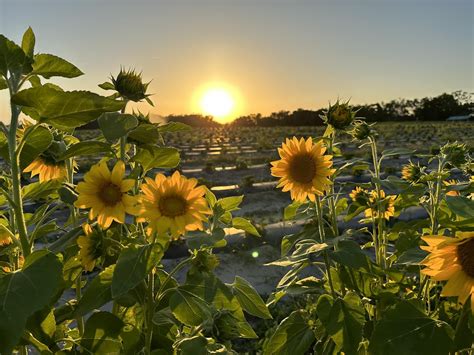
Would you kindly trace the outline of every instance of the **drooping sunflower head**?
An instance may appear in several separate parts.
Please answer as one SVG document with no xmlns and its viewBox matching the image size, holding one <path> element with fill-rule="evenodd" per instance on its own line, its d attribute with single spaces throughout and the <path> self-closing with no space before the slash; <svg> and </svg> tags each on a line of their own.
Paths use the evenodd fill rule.
<svg viewBox="0 0 474 355">
<path fill-rule="evenodd" d="M 66 178 L 67 172 L 66 166 L 64 161 L 57 161 L 50 157 L 46 155 L 42 154 L 33 160 L 23 171 L 25 173 L 31 172 L 32 177 L 38 174 L 39 181 L 42 182 L 51 180 L 56 179 L 62 180 Z"/>
<path fill-rule="evenodd" d="M 104 254 L 103 235 L 102 231 L 96 228 L 92 228 L 89 224 L 85 223 L 83 226 L 84 235 L 78 237 L 77 242 L 80 249 L 79 254 L 79 258 L 83 266 L 86 271 L 92 271 L 94 268 L 98 259 Z"/>
<path fill-rule="evenodd" d="M 422 272 L 437 281 L 448 281 L 442 291 L 442 296 L 450 296 L 457 297 L 459 302 L 464 304 L 471 295 L 471 309 L 474 314 L 474 232 L 458 232 L 455 237 L 437 236 L 426 236 L 421 238 L 429 245 L 420 248 L 429 252 L 428 256 L 421 262 L 425 267 Z"/>
<path fill-rule="evenodd" d="M 114 87 L 117 92 L 125 99 L 137 102 L 147 98 L 149 95 L 145 94 L 149 84 L 150 83 L 143 83 L 142 77 L 141 73 L 137 73 L 132 68 L 127 71 L 122 68 L 116 78 L 112 77 L 111 80 Z"/>
<path fill-rule="evenodd" d="M 349 195 L 351 199 L 355 202 L 360 203 L 358 204 L 364 205 L 368 203 L 369 197 L 368 191 L 364 189 L 359 186 L 357 186 L 354 190 L 353 189 Z"/>
<path fill-rule="evenodd" d="M 278 150 L 281 159 L 276 161 L 271 162 L 272 167 L 271 172 L 272 176 L 281 178 L 277 187 L 281 187 L 284 192 L 290 191 L 291 199 L 303 202 L 307 198 L 314 202 L 316 195 L 323 195 L 329 188 L 332 182 L 329 178 L 334 174 L 335 170 L 331 168 L 333 164 L 331 155 L 325 155 L 326 149 L 321 142 L 313 143 L 312 138 L 298 140 L 295 136 L 291 139 L 287 139 Z"/>
<path fill-rule="evenodd" d="M 369 194 L 369 204 L 370 208 L 369 208 L 364 211 L 365 217 L 384 218 L 389 220 L 389 218 L 394 216 L 395 212 L 395 206 L 394 204 L 396 197 L 395 195 L 386 196 L 385 191 L 382 190 L 381 189 L 379 195 L 376 190 L 372 190 Z M 379 207 L 377 204 L 377 200 L 379 200 Z"/>
<path fill-rule="evenodd" d="M 459 183 L 457 180 L 451 179 L 452 180 L 447 180 L 443 181 L 443 184 L 447 187 L 454 186 L 458 184 Z M 446 193 L 447 196 L 458 196 L 460 195 L 459 191 L 455 190 L 448 190 Z"/>
<path fill-rule="evenodd" d="M 410 161 L 407 165 L 403 166 L 402 171 L 402 178 L 407 181 L 413 184 L 417 184 L 420 180 L 423 174 L 424 170 L 425 169 L 418 164 L 420 163 L 414 164 L 414 163 Z"/>
<path fill-rule="evenodd" d="M 103 228 L 108 228 L 114 220 L 119 223 L 124 223 L 126 213 L 133 215 L 137 214 L 139 210 L 139 197 L 127 194 L 135 186 L 135 180 L 131 179 L 124 179 L 125 165 L 122 161 L 118 161 L 111 172 L 108 167 L 106 161 L 103 160 L 92 167 L 89 172 L 85 174 L 84 181 L 79 183 L 77 187 L 78 197 L 75 203 L 75 207 L 89 209 L 89 219 L 92 220 L 96 218 L 99 225 Z"/>
<path fill-rule="evenodd" d="M 352 129 L 349 133 L 353 138 L 354 141 L 362 141 L 372 136 L 376 135 L 376 133 L 372 126 L 363 120 L 354 120 L 353 124 L 352 125 Z"/>
<path fill-rule="evenodd" d="M 457 142 L 448 143 L 443 146 L 440 151 L 442 155 L 444 155 L 447 161 L 451 164 L 456 167 L 460 167 L 467 163 L 470 159 L 468 150 L 466 144 L 462 144 Z"/>
<path fill-rule="evenodd" d="M 326 123 L 332 126 L 336 129 L 345 129 L 349 127 L 355 118 L 356 114 L 352 109 L 348 102 L 342 103 L 338 100 L 334 105 L 330 105 L 324 117 L 323 117 Z"/>
<path fill-rule="evenodd" d="M 149 232 L 155 232 L 159 234 L 169 233 L 174 238 L 184 235 L 186 231 L 203 230 L 203 222 L 211 212 L 204 196 L 206 191 L 204 186 L 197 186 L 197 180 L 184 177 L 176 170 L 171 177 L 167 177 L 162 174 L 157 174 L 155 179 L 146 178 L 146 183 L 141 186 L 143 193 L 141 197 L 142 204 L 139 221 L 148 222 Z"/>
</svg>

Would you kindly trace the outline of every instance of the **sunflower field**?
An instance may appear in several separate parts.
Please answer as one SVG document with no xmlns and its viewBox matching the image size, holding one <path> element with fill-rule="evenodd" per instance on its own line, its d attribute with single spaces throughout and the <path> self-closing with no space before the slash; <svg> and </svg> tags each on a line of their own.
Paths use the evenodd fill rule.
<svg viewBox="0 0 474 355">
<path fill-rule="evenodd" d="M 264 228 L 239 212 L 244 196 L 228 194 L 224 197 L 180 167 L 180 150 L 169 145 L 181 135 L 197 136 L 189 126 L 175 122 L 154 124 L 147 115 L 131 110 L 129 104 L 143 102 L 154 105 L 140 72 L 124 69 L 99 86 L 105 95 L 84 91 L 66 91 L 48 80 L 55 77 L 74 78 L 84 74 L 73 63 L 52 54 L 35 53 L 35 35 L 29 27 L 19 45 L 0 34 L 0 90 L 8 90 L 12 113 L 8 124 L 0 123 L 0 156 L 3 161 L 0 188 L 0 354 L 266 354 L 469 354 L 474 352 L 474 182 L 469 145 L 452 140 L 431 151 L 418 154 L 409 148 L 379 149 L 377 126 L 366 123 L 348 103 L 338 101 L 329 106 L 323 118 L 325 126 L 318 135 L 286 136 L 269 166 L 263 165 L 286 200 L 282 219 L 300 229 L 279 239 L 279 256 L 258 268 L 280 267 L 284 274 L 265 296 L 238 274 L 228 283 L 218 276 L 222 255 L 234 231 L 243 232 L 248 240 L 265 240 Z M 386 161 L 405 155 L 416 158 L 391 175 L 384 170 Z M 177 244 L 185 249 L 185 256 L 171 267 L 163 261 Z M 340 179 L 346 172 L 364 170 L 368 177 L 357 182 Z M 360 157 L 348 157 L 347 140 L 368 155 Z M 99 128 L 89 137 L 78 129 L 94 122 Z M 237 162 L 235 170 L 247 170 L 246 162 Z M 411 218 L 402 217 L 415 209 L 422 212 Z M 268 205 L 266 192 L 258 198 Z M 268 149 L 269 141 L 261 141 L 262 149 Z M 255 183 L 248 177 L 247 188 Z"/>
</svg>

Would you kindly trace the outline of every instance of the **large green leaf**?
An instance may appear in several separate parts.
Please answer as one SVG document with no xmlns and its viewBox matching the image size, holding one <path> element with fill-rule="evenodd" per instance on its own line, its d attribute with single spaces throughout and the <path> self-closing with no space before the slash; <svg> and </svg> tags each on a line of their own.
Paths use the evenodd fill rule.
<svg viewBox="0 0 474 355">
<path fill-rule="evenodd" d="M 272 317 L 265 303 L 260 296 L 252 286 L 244 279 L 238 276 L 236 276 L 233 284 L 232 284 L 234 292 L 240 304 L 245 311 L 250 314 L 264 319 L 271 319 Z"/>
<path fill-rule="evenodd" d="M 141 164 L 145 171 L 155 168 L 173 168 L 177 166 L 180 161 L 180 157 L 179 152 L 176 148 L 160 147 L 152 146 L 148 146 L 145 148 L 141 148 L 132 160 Z"/>
<path fill-rule="evenodd" d="M 189 337 L 178 340 L 174 346 L 178 354 L 183 354 L 204 355 L 208 355 L 209 353 L 207 346 L 208 342 L 206 338 L 201 335 Z"/>
<path fill-rule="evenodd" d="M 91 155 L 96 156 L 100 153 L 111 153 L 112 151 L 110 144 L 104 142 L 94 141 L 82 141 L 71 146 L 57 159 L 64 160 L 76 156 L 89 156 Z"/>
<path fill-rule="evenodd" d="M 20 91 L 10 99 L 15 104 L 32 108 L 36 113 L 33 118 L 42 122 L 48 123 L 58 129 L 69 130 L 83 125 L 98 118 L 102 113 L 121 110 L 125 102 L 118 101 L 104 97 L 88 91 L 59 91 L 47 86 L 41 86 Z"/>
<path fill-rule="evenodd" d="M 218 200 L 217 203 L 223 210 L 227 212 L 231 212 L 239 209 L 239 207 L 243 200 L 243 195 L 239 196 L 236 196 L 226 197 Z"/>
<path fill-rule="evenodd" d="M 128 136 L 130 140 L 135 141 L 139 143 L 146 144 L 156 144 L 160 141 L 161 137 L 159 129 L 156 125 L 147 123 L 142 123 L 130 132 Z"/>
<path fill-rule="evenodd" d="M 84 334 L 81 340 L 81 346 L 90 354 L 120 354 L 123 347 L 120 335 L 124 324 L 121 320 L 111 313 L 105 312 L 96 312 L 86 321 Z"/>
<path fill-rule="evenodd" d="M 78 303 L 75 312 L 75 316 L 82 316 L 94 310 L 99 308 L 108 302 L 112 300 L 111 287 L 112 283 L 112 279 L 115 265 L 111 265 L 104 270 L 91 281 Z"/>
<path fill-rule="evenodd" d="M 440 355 L 450 353 L 452 345 L 453 330 L 448 324 L 442 321 L 430 318 L 408 301 L 402 301 L 382 315 L 381 319 L 376 322 L 370 341 L 369 349 L 372 354 L 389 355 L 409 354 L 426 355 Z"/>
<path fill-rule="evenodd" d="M 240 217 L 236 217 L 232 219 L 232 226 L 237 229 L 239 229 L 245 231 L 245 232 L 258 237 L 262 237 L 258 231 L 252 223 L 248 220 L 244 218 Z"/>
<path fill-rule="evenodd" d="M 246 320 L 242 320 L 237 317 L 232 313 L 227 311 L 222 311 L 215 319 L 214 323 L 214 327 L 219 331 L 218 335 L 219 339 L 224 340 L 230 340 L 236 338 L 243 338 L 254 339 L 258 338 L 255 332 Z"/>
<path fill-rule="evenodd" d="M 336 345 L 336 352 L 342 351 L 348 354 L 357 353 L 358 348 L 362 338 L 362 333 L 365 322 L 365 312 L 360 299 L 357 295 L 348 292 L 343 299 L 338 298 L 335 302 L 329 295 L 324 295 L 319 298 L 316 308 L 316 312 L 327 332 Z"/>
<path fill-rule="evenodd" d="M 52 141 L 53 137 L 50 131 L 47 127 L 40 126 L 35 128 L 33 132 L 27 136 L 26 141 L 21 152 L 20 159 L 20 164 L 21 170 L 25 168 L 41 153 L 47 149 L 50 145 Z M 0 155 L 5 161 L 9 162 L 8 141 L 6 137 L 3 132 L 0 132 Z"/>
<path fill-rule="evenodd" d="M 54 55 L 48 54 L 38 54 L 34 56 L 34 63 L 32 64 L 33 70 L 31 73 L 33 75 L 39 75 L 47 79 L 56 76 L 70 78 L 78 77 L 84 73 L 75 66 L 69 62 L 61 58 Z"/>
<path fill-rule="evenodd" d="M 446 201 L 450 210 L 456 214 L 462 217 L 469 218 L 474 216 L 474 200 L 461 196 L 446 196 Z"/>
<path fill-rule="evenodd" d="M 26 185 L 22 188 L 22 193 L 24 201 L 31 200 L 43 199 L 56 192 L 60 188 L 62 184 L 60 180 L 55 179 L 47 181 L 31 183 Z"/>
<path fill-rule="evenodd" d="M 329 254 L 332 259 L 337 262 L 341 264 L 349 267 L 355 269 L 359 269 L 370 270 L 370 263 L 369 259 L 365 253 L 363 252 L 358 244 L 352 240 L 340 240 L 337 244 L 337 249 Z"/>
<path fill-rule="evenodd" d="M 183 287 L 178 287 L 170 298 L 169 303 L 170 308 L 174 316 L 181 322 L 190 326 L 198 326 L 206 320 L 211 319 L 211 310 L 208 304 L 201 298 Z"/>
<path fill-rule="evenodd" d="M 62 279 L 62 265 L 58 258 L 53 254 L 46 250 L 42 250 L 33 253 L 25 259 L 25 263 L 22 269 L 16 272 L 0 277 L 0 352 L 6 354 L 11 352 L 13 347 L 17 344 L 22 334 L 28 317 L 34 313 L 44 308 L 51 300 L 55 296 Z"/>
<path fill-rule="evenodd" d="M 306 313 L 301 310 L 296 310 L 281 322 L 266 344 L 265 345 L 263 353 L 265 355 L 287 355 L 306 354 L 311 345 L 315 340 L 315 335 L 309 326 L 307 320 L 305 319 Z"/>
<path fill-rule="evenodd" d="M 50 131 L 47 127 L 39 126 L 32 133 L 27 136 L 26 141 L 21 153 L 20 160 L 20 164 L 22 169 L 26 168 L 38 155 L 46 150 L 51 144 L 53 137 Z"/>
<path fill-rule="evenodd" d="M 122 295 L 132 289 L 145 279 L 146 276 L 157 263 L 161 260 L 164 251 L 161 245 L 157 243 L 138 247 L 129 247 L 123 250 L 118 258 L 112 281 L 112 295 L 114 299 L 117 297 Z"/>
<path fill-rule="evenodd" d="M 104 113 L 99 117 L 98 122 L 100 128 L 104 136 L 108 141 L 112 142 L 124 136 L 138 125 L 138 121 L 136 117 L 132 115 L 128 114 L 124 114 L 116 112 L 109 113 Z"/>
<path fill-rule="evenodd" d="M 29 59 L 21 47 L 16 44 L 4 36 L 0 34 L 0 75 L 6 76 L 8 71 L 14 72 L 18 73 L 22 71 L 29 72 L 31 69 L 31 59 Z"/>
</svg>

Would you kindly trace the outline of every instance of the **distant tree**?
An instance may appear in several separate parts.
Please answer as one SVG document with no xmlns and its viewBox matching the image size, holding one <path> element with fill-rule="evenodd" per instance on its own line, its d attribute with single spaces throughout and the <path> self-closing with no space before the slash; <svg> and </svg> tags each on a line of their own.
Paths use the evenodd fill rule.
<svg viewBox="0 0 474 355">
<path fill-rule="evenodd" d="M 369 122 L 398 121 L 407 121 L 416 120 L 429 121 L 444 120 L 453 115 L 461 115 L 474 113 L 474 103 L 472 99 L 472 93 L 461 91 L 457 91 L 451 94 L 444 93 L 433 98 L 413 99 L 398 99 L 385 102 L 361 105 L 354 105 L 354 109 L 358 110 L 357 117 L 363 117 Z M 274 112 L 267 116 L 263 116 L 260 114 L 253 114 L 242 116 L 234 120 L 230 125 L 233 126 L 256 127 L 291 126 L 316 126 L 323 125 L 323 120 L 319 117 L 324 113 L 324 109 L 310 110 L 300 108 L 292 112 L 284 110 Z M 168 120 L 183 122 L 192 126 L 203 127 L 215 127 L 221 125 L 214 121 L 211 116 L 196 115 L 175 115 L 167 116 Z"/>
<path fill-rule="evenodd" d="M 184 123 L 190 126 L 197 127 L 217 127 L 221 125 L 214 120 L 212 116 L 205 116 L 198 114 L 189 114 L 187 115 L 170 115 L 166 117 L 167 121 L 171 121 Z"/>
<path fill-rule="evenodd" d="M 454 94 L 449 94 L 445 93 L 433 98 L 425 98 L 421 100 L 419 107 L 416 108 L 414 113 L 417 120 L 426 121 L 436 121 L 445 120 L 449 117 L 455 115 L 469 114 L 468 108 L 460 102 Z M 460 97 L 458 94 L 458 98 Z"/>
</svg>

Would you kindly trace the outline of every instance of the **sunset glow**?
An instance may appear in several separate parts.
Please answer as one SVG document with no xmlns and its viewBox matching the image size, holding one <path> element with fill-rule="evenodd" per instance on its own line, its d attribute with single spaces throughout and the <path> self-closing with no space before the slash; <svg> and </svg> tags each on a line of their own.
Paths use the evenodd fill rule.
<svg viewBox="0 0 474 355">
<path fill-rule="evenodd" d="M 213 88 L 205 91 L 202 96 L 200 101 L 200 105 L 202 110 L 204 114 L 213 116 L 217 121 L 223 122 L 228 121 L 230 116 L 233 112 L 235 105 L 235 100 L 230 93 L 226 90 L 222 88 Z"/>
</svg>

